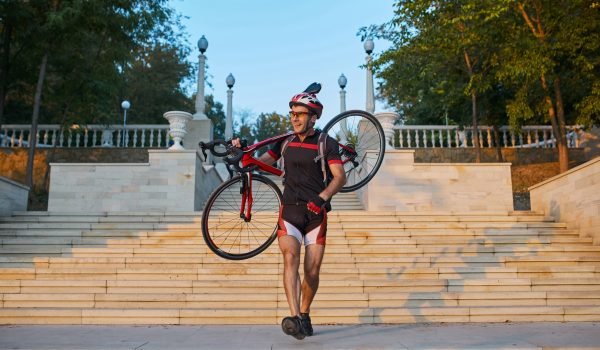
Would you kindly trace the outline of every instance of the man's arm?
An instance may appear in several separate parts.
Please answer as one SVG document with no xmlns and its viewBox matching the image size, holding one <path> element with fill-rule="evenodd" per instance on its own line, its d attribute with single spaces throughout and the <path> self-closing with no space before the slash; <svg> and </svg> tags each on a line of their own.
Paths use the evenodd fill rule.
<svg viewBox="0 0 600 350">
<path fill-rule="evenodd" d="M 258 158 L 257 158 L 259 161 L 269 165 L 273 165 L 276 161 L 268 152 L 266 152 L 263 154 Z"/>
<path fill-rule="evenodd" d="M 333 177 L 333 178 L 328 185 L 318 196 L 325 200 L 330 200 L 335 194 L 339 192 L 346 183 L 346 175 L 342 164 L 329 164 L 329 168 Z"/>
<path fill-rule="evenodd" d="M 259 161 L 269 165 L 273 165 L 276 161 L 277 160 L 268 153 L 270 152 L 266 152 L 258 158 Z M 232 145 L 235 147 L 241 148 L 241 143 L 239 138 L 235 138 L 230 141 L 232 141 Z"/>
</svg>

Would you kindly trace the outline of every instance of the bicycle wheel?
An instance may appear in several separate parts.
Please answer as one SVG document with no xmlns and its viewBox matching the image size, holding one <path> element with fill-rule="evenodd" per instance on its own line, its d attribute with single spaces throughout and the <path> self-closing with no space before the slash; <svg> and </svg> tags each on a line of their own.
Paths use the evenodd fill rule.
<svg viewBox="0 0 600 350">
<path fill-rule="evenodd" d="M 250 220 L 246 221 L 240 215 L 245 178 L 241 176 L 237 176 L 223 183 L 211 194 L 203 211 L 202 218 L 202 231 L 203 237 L 209 249 L 219 256 L 231 260 L 242 260 L 256 256 L 270 246 L 276 237 L 277 225 L 282 197 L 279 187 L 272 180 L 257 174 L 252 174 L 252 194 L 253 200 Z"/>
<path fill-rule="evenodd" d="M 340 192 L 349 192 L 357 190 L 369 182 L 378 171 L 383 160 L 385 148 L 385 136 L 381 125 L 377 119 L 371 114 L 365 111 L 357 110 L 351 110 L 342 113 L 332 119 L 323 129 L 330 136 L 338 141 L 340 145 L 340 153 L 347 179 L 346 185 L 342 188 Z"/>
</svg>

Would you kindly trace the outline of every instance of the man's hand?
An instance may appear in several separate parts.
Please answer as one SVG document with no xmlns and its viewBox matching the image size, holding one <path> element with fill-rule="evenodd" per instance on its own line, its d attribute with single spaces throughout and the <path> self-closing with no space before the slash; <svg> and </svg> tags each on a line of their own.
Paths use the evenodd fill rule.
<svg viewBox="0 0 600 350">
<path fill-rule="evenodd" d="M 317 215 L 319 215 L 321 212 L 326 202 L 324 199 L 317 195 L 313 198 L 307 203 L 307 209 L 313 213 Z"/>
<path fill-rule="evenodd" d="M 238 148 L 242 148 L 242 147 L 241 143 L 240 138 L 235 138 L 231 140 L 231 142 L 233 146 Z"/>
</svg>

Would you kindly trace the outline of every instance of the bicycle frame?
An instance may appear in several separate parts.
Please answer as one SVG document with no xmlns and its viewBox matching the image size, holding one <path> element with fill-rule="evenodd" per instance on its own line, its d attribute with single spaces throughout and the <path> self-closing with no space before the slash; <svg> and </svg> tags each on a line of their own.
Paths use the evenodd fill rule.
<svg viewBox="0 0 600 350">
<path fill-rule="evenodd" d="M 252 190 L 252 170 L 257 168 L 263 171 L 276 176 L 281 176 L 283 171 L 273 166 L 260 161 L 252 155 L 255 151 L 267 145 L 283 140 L 288 137 L 295 134 L 293 131 L 288 133 L 272 137 L 241 149 L 243 153 L 241 160 L 242 166 L 240 173 L 243 177 L 241 193 L 242 195 L 242 201 L 240 207 L 240 217 L 246 222 L 250 222 L 253 201 Z M 340 147 L 346 155 L 347 159 L 343 160 L 342 165 L 352 161 L 353 163 L 356 156 L 356 152 L 351 147 L 338 143 Z"/>
</svg>

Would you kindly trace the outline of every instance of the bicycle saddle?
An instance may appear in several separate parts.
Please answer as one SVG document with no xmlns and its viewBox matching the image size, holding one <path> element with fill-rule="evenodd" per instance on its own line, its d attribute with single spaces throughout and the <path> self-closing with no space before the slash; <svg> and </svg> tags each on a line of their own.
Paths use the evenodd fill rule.
<svg viewBox="0 0 600 350">
<path fill-rule="evenodd" d="M 315 94 L 319 93 L 321 89 L 321 84 L 316 82 L 314 82 L 311 84 L 303 91 L 304 93 Z"/>
</svg>

